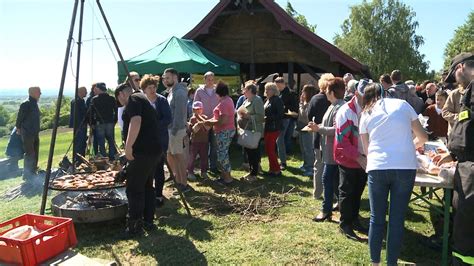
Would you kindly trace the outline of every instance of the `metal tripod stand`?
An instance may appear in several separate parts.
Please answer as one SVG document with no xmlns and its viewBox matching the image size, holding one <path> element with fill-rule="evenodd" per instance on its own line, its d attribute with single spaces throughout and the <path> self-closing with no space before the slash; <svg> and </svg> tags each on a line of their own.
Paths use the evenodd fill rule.
<svg viewBox="0 0 474 266">
<path fill-rule="evenodd" d="M 50 147 L 43 190 L 40 212 L 40 214 L 44 214 L 45 210 L 53 160 L 54 151 L 56 142 L 58 125 L 62 100 L 67 69 L 70 51 L 71 51 L 71 47 L 79 2 L 81 3 L 80 10 L 78 40 L 77 68 L 76 73 L 75 98 L 76 104 L 78 99 L 79 76 L 80 70 L 80 63 L 82 40 L 82 32 L 84 9 L 84 4 L 85 0 L 75 0 L 70 26 L 62 73 L 60 85 L 53 124 Z M 111 38 L 118 55 L 119 55 L 121 65 L 127 74 L 128 80 L 132 80 L 127 66 L 122 55 L 101 4 L 99 0 L 96 0 L 96 2 Z M 191 214 L 184 196 L 178 188 L 179 193 L 187 212 L 191 217 Z M 75 139 L 79 121 L 74 117 L 74 134 L 73 136 Z M 130 82 L 131 87 L 136 91 L 138 89 L 133 82 Z M 74 114 L 77 114 L 77 108 L 78 104 L 75 105 Z M 174 181 L 174 176 L 170 170 L 170 173 Z"/>
</svg>

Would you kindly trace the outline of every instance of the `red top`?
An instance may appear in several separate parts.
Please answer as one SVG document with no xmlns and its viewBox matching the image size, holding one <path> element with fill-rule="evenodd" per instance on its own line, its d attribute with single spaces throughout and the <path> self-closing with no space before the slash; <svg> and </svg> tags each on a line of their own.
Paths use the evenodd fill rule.
<svg viewBox="0 0 474 266">
<path fill-rule="evenodd" d="M 223 115 L 227 117 L 227 119 L 225 123 L 218 125 L 220 124 L 215 124 L 214 126 L 214 130 L 217 134 L 218 133 L 225 130 L 235 130 L 234 115 L 234 105 L 232 100 L 229 96 L 225 96 L 227 97 L 222 98 L 219 103 L 215 108 L 213 111 L 214 117 L 212 117 L 216 120 L 220 120 L 218 119 Z"/>
<path fill-rule="evenodd" d="M 444 118 L 443 118 L 441 113 L 438 114 L 436 110 L 436 106 L 437 105 L 433 104 L 429 106 L 428 106 L 424 112 L 423 113 L 424 116 L 428 116 L 429 117 L 428 124 L 428 131 L 433 132 L 432 135 L 436 137 L 447 137 L 448 123 Z"/>
</svg>

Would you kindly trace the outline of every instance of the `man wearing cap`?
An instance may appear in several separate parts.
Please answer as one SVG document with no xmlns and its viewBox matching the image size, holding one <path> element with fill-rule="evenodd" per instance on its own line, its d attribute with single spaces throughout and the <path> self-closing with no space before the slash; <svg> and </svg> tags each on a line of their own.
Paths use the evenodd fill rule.
<svg viewBox="0 0 474 266">
<path fill-rule="evenodd" d="M 104 157 L 109 157 L 109 159 L 113 160 L 117 151 L 116 152 L 115 136 L 114 127 L 117 122 L 118 117 L 117 114 L 117 107 L 116 100 L 111 96 L 107 94 L 107 88 L 105 83 L 100 82 L 95 85 L 94 92 L 95 96 L 93 98 L 91 102 L 91 107 L 90 109 L 93 114 L 94 121 L 93 123 L 96 127 L 99 150 L 99 154 Z M 106 139 L 109 147 L 108 155 L 106 152 L 105 143 Z"/>
<path fill-rule="evenodd" d="M 24 161 L 23 178 L 26 179 L 31 177 L 36 174 L 38 162 L 39 146 L 40 116 L 40 111 L 38 105 L 38 101 L 41 95 L 41 89 L 38 87 L 30 87 L 28 91 L 29 95 L 28 99 L 23 102 L 20 106 L 16 122 L 16 134 L 20 135 L 22 139 L 24 152 L 25 152 Z"/>
<path fill-rule="evenodd" d="M 459 112 L 453 116 L 454 120 L 451 131 L 449 135 L 448 148 L 451 154 L 446 157 L 441 159 L 438 164 L 441 164 L 452 159 L 453 156 L 458 161 L 454 177 L 453 209 L 455 210 L 453 222 L 453 265 L 470 265 L 474 264 L 474 227 L 472 224 L 474 220 L 474 112 L 474 55 L 471 53 L 461 53 L 452 60 L 449 72 L 445 80 L 446 82 L 451 83 L 457 82 L 463 92 L 460 102 Z M 452 103 L 453 101 L 453 92 L 450 96 Z"/>
<path fill-rule="evenodd" d="M 452 127 L 454 123 L 458 118 L 458 114 L 460 110 L 461 99 L 465 94 L 466 89 L 462 86 L 459 86 L 449 94 L 445 104 L 442 110 L 442 115 L 445 120 L 448 121 L 448 135 L 450 134 Z M 451 69 L 450 69 L 444 80 L 446 83 L 451 84 L 456 82 L 456 80 Z M 465 53 L 465 56 L 469 57 L 469 54 L 473 53 Z M 454 61 L 459 55 L 453 59 L 453 61 L 451 65 L 455 63 Z M 462 55 L 464 54 L 459 54 Z"/>
<path fill-rule="evenodd" d="M 367 85 L 370 81 L 366 79 L 362 79 L 358 82 L 355 96 L 350 101 L 341 106 L 335 117 L 335 127 L 336 133 L 334 147 L 334 158 L 339 167 L 339 208 L 341 216 L 340 221 L 340 230 L 348 239 L 358 240 L 357 236 L 354 232 L 354 230 L 365 233 L 369 231 L 361 225 L 359 219 L 359 213 L 361 196 L 367 180 L 367 176 L 365 169 L 367 162 L 366 156 L 363 152 L 363 148 L 360 140 L 358 128 L 360 115 L 361 115 L 364 90 Z"/>
<path fill-rule="evenodd" d="M 115 93 L 115 98 L 121 105 L 125 107 L 122 118 L 124 122 L 125 154 L 127 161 L 126 175 L 127 179 L 126 184 L 126 193 L 128 201 L 128 217 L 125 237 L 129 238 L 142 234 L 144 229 L 147 231 L 155 230 L 157 226 L 153 223 L 155 208 L 155 192 L 153 186 L 153 177 L 161 152 L 160 137 L 158 129 L 158 124 L 156 112 L 145 95 L 138 91 L 134 93 L 132 89 L 128 83 L 123 83 L 116 88 Z"/>
</svg>

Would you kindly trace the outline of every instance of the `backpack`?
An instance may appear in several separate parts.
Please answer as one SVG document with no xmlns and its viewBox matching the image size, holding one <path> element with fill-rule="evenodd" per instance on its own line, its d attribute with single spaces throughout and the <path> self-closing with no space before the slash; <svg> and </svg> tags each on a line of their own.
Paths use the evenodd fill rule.
<svg viewBox="0 0 474 266">
<path fill-rule="evenodd" d="M 474 93 L 472 93 L 473 87 L 473 81 L 466 88 L 466 92 L 461 101 L 461 108 L 459 113 L 458 118 L 454 123 L 453 127 L 449 136 L 448 137 L 448 148 L 450 152 L 457 156 L 459 160 L 463 161 L 468 160 L 474 160 Z"/>
</svg>

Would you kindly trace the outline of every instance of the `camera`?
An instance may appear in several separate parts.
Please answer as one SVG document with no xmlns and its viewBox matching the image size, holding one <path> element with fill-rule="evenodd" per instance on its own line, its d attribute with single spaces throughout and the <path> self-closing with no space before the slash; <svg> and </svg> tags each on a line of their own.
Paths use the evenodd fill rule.
<svg viewBox="0 0 474 266">
<path fill-rule="evenodd" d="M 115 182 L 117 182 L 121 183 L 127 180 L 127 172 L 128 164 L 126 163 L 123 167 L 121 171 L 118 172 L 114 178 L 115 180 Z"/>
<path fill-rule="evenodd" d="M 123 167 L 122 168 L 117 174 L 115 177 L 115 182 L 125 182 L 123 181 L 127 180 L 127 173 L 128 161 L 125 156 L 126 155 L 122 155 L 118 157 L 119 164 Z"/>
<path fill-rule="evenodd" d="M 125 166 L 127 164 L 128 160 L 127 160 L 125 155 L 123 154 L 124 155 L 120 155 L 118 159 L 120 163 L 120 165 Z"/>
<path fill-rule="evenodd" d="M 72 169 L 72 165 L 73 166 L 71 162 L 67 156 L 64 156 L 60 162 L 59 165 L 60 169 L 64 170 L 64 171 L 68 172 Z"/>
</svg>

